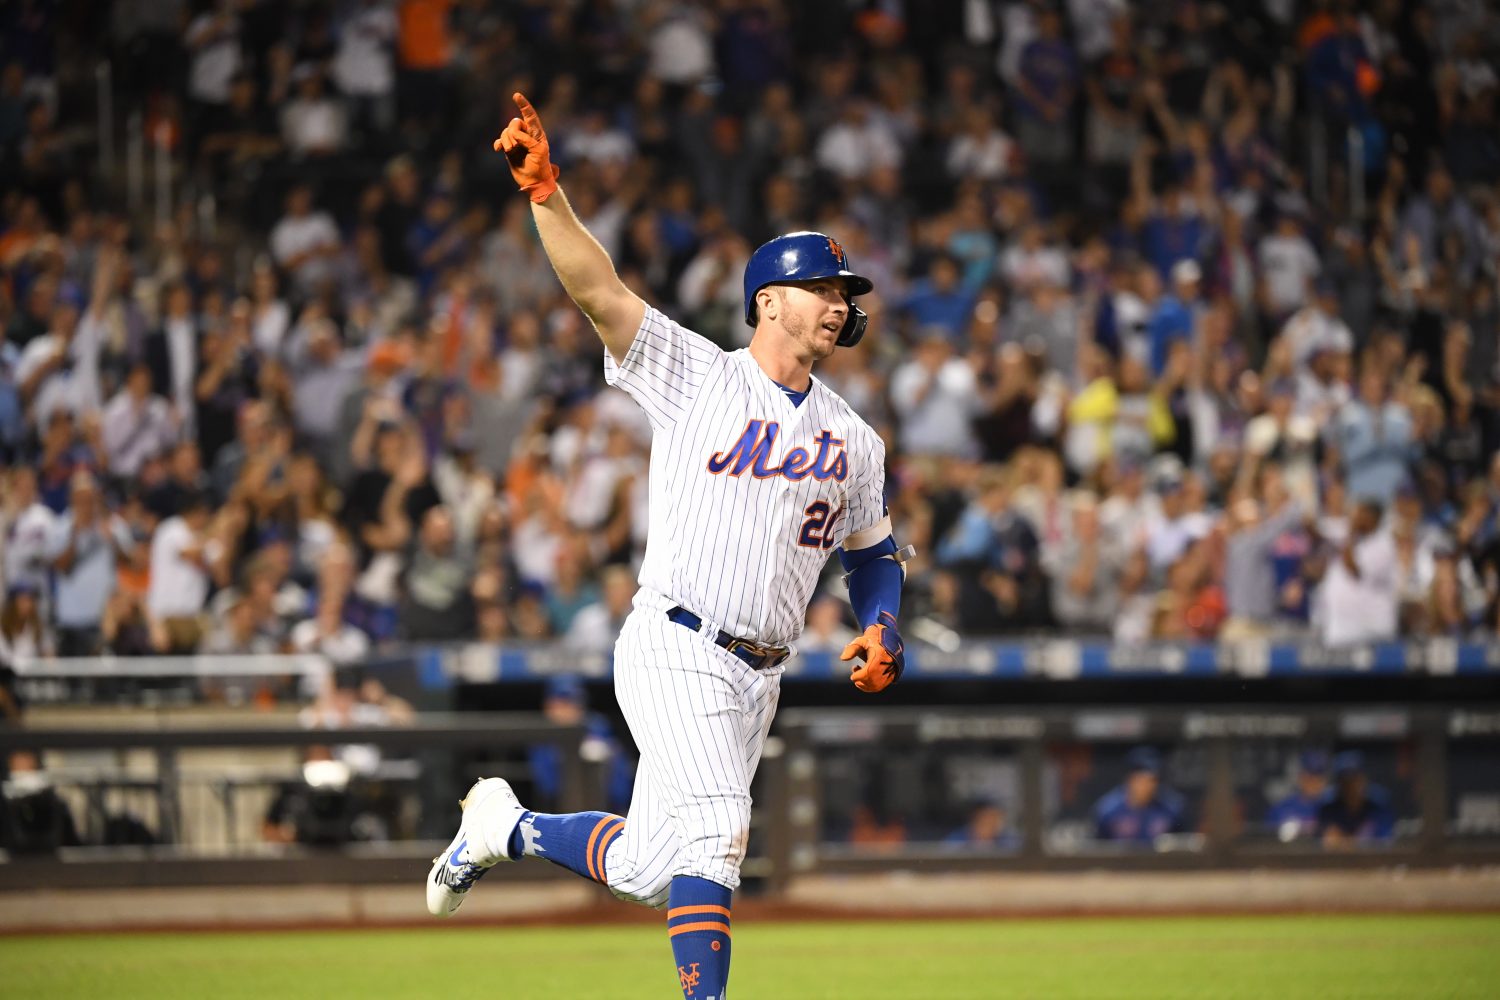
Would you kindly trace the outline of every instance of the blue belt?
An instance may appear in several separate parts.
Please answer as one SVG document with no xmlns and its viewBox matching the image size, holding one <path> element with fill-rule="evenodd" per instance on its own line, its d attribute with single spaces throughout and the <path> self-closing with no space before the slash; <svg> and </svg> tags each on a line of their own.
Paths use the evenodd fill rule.
<svg viewBox="0 0 1500 1000">
<path fill-rule="evenodd" d="M 743 639 L 732 636 L 720 629 L 712 638 L 715 643 L 757 670 L 765 670 L 777 666 L 790 655 L 790 650 L 783 647 L 768 647 Z M 703 622 L 700 617 L 680 606 L 675 606 L 666 612 L 668 620 L 696 632 L 700 631 Z"/>
</svg>

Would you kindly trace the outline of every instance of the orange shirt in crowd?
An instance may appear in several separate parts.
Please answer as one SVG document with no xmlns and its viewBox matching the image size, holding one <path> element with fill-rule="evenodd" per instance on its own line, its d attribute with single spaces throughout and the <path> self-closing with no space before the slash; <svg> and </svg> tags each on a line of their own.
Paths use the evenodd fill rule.
<svg viewBox="0 0 1500 1000">
<path fill-rule="evenodd" d="M 451 61 L 452 47 L 448 24 L 449 13 L 455 0 L 403 0 L 398 11 L 398 48 L 401 64 L 404 68 L 419 70 L 433 70 L 446 68 Z"/>
</svg>

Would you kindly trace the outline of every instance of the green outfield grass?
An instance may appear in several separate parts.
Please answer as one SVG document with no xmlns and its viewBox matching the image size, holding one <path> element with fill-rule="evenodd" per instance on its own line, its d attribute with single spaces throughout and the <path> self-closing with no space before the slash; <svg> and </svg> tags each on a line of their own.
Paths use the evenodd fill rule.
<svg viewBox="0 0 1500 1000">
<path fill-rule="evenodd" d="M 1398 917 L 1212 917 L 772 924 L 752 921 L 736 927 L 732 983 L 734 1000 L 970 998 L 1318 998 L 1475 998 L 1500 996 L 1500 916 L 1432 916 Z M 661 1000 L 679 995 L 663 933 L 649 926 L 526 929 L 465 928 L 461 923 L 417 931 L 75 935 L 0 938 L 0 998 L 116 1000 L 354 998 L 377 1000 L 571 1000 Z"/>
</svg>

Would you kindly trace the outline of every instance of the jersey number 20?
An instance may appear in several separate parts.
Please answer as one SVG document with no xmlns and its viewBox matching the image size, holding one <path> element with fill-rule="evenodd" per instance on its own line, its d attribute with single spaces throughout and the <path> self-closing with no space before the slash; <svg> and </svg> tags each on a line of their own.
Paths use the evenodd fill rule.
<svg viewBox="0 0 1500 1000">
<path fill-rule="evenodd" d="M 833 510 L 827 502 L 819 500 L 810 504 L 803 510 L 807 517 L 801 527 L 799 535 L 799 544 L 809 547 L 830 548 L 835 544 L 834 535 L 834 528 L 839 517 L 843 513 L 842 509 Z"/>
</svg>

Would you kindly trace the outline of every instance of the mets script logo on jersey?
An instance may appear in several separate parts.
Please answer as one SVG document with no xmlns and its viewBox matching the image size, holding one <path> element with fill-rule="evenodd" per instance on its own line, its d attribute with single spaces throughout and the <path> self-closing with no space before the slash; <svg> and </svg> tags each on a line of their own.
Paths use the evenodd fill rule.
<svg viewBox="0 0 1500 1000">
<path fill-rule="evenodd" d="M 848 477 L 848 461 L 844 439 L 833 438 L 831 431 L 823 430 L 813 439 L 814 452 L 800 446 L 788 450 L 779 465 L 768 465 L 769 458 L 779 431 L 779 423 L 752 418 L 730 450 L 713 453 L 707 464 L 708 471 L 716 475 L 727 472 L 731 476 L 738 477 L 749 471 L 757 479 L 781 476 L 793 481 L 799 481 L 810 476 L 818 481 L 834 480 L 842 483 Z"/>
</svg>

